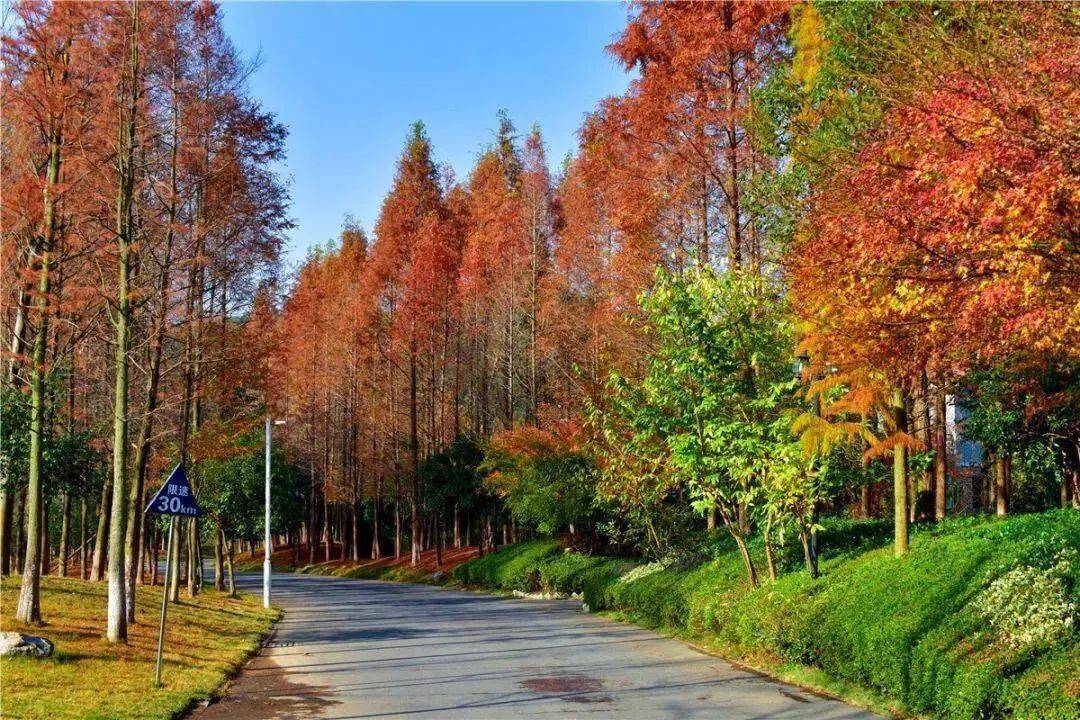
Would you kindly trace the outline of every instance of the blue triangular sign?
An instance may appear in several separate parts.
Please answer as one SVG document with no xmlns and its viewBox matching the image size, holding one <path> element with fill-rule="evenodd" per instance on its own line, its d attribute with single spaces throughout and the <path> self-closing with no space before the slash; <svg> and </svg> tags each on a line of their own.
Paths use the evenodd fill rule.
<svg viewBox="0 0 1080 720">
<path fill-rule="evenodd" d="M 145 512 L 163 515 L 172 515 L 192 517 L 196 517 L 201 514 L 194 494 L 187 479 L 183 463 L 179 463 L 148 505 Z"/>
</svg>

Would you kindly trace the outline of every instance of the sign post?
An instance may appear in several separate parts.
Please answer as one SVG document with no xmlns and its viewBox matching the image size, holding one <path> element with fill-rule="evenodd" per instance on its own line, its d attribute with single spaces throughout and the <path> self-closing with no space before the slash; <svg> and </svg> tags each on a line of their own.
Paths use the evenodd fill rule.
<svg viewBox="0 0 1080 720">
<path fill-rule="evenodd" d="M 170 580 L 170 569 L 173 544 L 177 522 L 176 517 L 171 517 L 169 527 L 166 560 L 159 626 L 159 635 L 157 649 L 154 687 L 162 688 L 161 676 L 164 632 L 166 621 Z"/>
<path fill-rule="evenodd" d="M 161 677 L 164 635 L 167 615 L 168 597 L 170 582 L 170 572 L 176 572 L 171 566 L 171 559 L 178 517 L 198 517 L 200 512 L 195 496 L 187 479 L 182 461 L 174 469 L 162 486 L 150 501 L 144 512 L 171 516 L 167 547 L 165 571 L 155 670 L 155 687 L 162 687 Z"/>
</svg>

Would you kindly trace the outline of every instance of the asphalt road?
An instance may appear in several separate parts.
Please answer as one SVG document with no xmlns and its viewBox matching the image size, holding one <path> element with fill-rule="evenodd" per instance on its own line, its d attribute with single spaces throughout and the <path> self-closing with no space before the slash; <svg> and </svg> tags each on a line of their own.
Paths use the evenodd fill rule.
<svg viewBox="0 0 1080 720">
<path fill-rule="evenodd" d="M 653 633 L 583 613 L 577 602 L 510 599 L 427 586 L 279 574 L 274 577 L 274 601 L 287 611 L 268 645 L 238 678 L 227 697 L 196 715 L 198 720 L 272 718 L 561 718 L 600 717 L 626 719 L 684 718 L 870 720 L 874 715 L 752 673 Z M 241 578 L 241 585 L 256 591 L 262 579 L 253 575 Z"/>
</svg>

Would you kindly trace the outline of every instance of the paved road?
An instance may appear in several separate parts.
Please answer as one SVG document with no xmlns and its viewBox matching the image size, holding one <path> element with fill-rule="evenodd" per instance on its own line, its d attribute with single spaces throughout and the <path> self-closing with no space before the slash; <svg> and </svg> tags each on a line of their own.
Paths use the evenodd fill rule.
<svg viewBox="0 0 1080 720">
<path fill-rule="evenodd" d="M 274 575 L 275 602 L 287 611 L 270 643 L 237 680 L 226 698 L 197 715 L 198 720 L 273 718 L 559 718 L 596 717 L 626 719 L 680 718 L 868 720 L 877 716 L 756 675 L 654 633 L 582 613 L 577 602 L 506 599 L 435 587 L 294 575 Z M 260 578 L 246 575 L 240 582 L 255 591 Z"/>
</svg>

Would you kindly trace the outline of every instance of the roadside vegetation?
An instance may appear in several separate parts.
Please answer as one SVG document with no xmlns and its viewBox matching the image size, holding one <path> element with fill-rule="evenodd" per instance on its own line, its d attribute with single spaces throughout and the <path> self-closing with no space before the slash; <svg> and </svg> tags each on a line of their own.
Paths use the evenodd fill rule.
<svg viewBox="0 0 1080 720">
<path fill-rule="evenodd" d="M 637 2 L 607 51 L 628 74 L 626 91 L 600 101 L 583 119 L 575 152 L 553 163 L 538 124 L 523 133 L 505 110 L 471 168 L 447 168 L 421 120 L 410 127 L 373 226 L 346 221 L 339 240 L 315 246 L 289 278 L 278 258 L 292 224 L 281 166 L 288 132 L 245 86 L 252 69 L 226 37 L 217 4 L 18 1 L 3 29 L 3 154 L 0 422 L 0 575 L 22 575 L 12 615 L 25 627 L 63 628 L 64 605 L 46 602 L 58 586 L 96 606 L 81 631 L 136 653 L 152 613 L 139 584 L 156 585 L 168 526 L 142 513 L 147 497 L 181 459 L 205 514 L 179 520 L 170 602 L 202 603 L 204 554 L 213 554 L 219 592 L 239 556 L 261 568 L 260 545 L 269 531 L 277 565 L 356 577 L 439 578 L 474 551 L 480 556 L 453 571 L 461 582 L 506 590 L 580 592 L 588 605 L 660 627 L 709 636 L 738 655 L 759 653 L 882 692 L 913 712 L 959 718 L 1072 716 L 1076 700 L 1076 514 L 1080 508 L 1080 296 L 1077 136 L 1080 3 Z M 263 518 L 264 423 L 272 420 L 271 505 L 268 529 Z M 60 636 L 61 657 L 74 658 L 81 635 Z"/>
<path fill-rule="evenodd" d="M 257 598 L 207 591 L 170 607 L 163 659 L 163 689 L 153 688 L 157 641 L 157 615 L 161 599 L 160 588 L 138 587 L 136 594 L 137 608 L 143 621 L 130 625 L 127 645 L 111 644 L 103 635 L 106 585 L 70 579 L 46 577 L 42 579 L 42 605 L 50 620 L 46 627 L 28 626 L 13 619 L 18 587 L 18 578 L 4 578 L 0 608 L 4 630 L 47 636 L 56 644 L 55 655 L 49 659 L 5 658 L 0 662 L 0 709 L 4 717 L 40 720 L 97 718 L 153 720 L 178 717 L 196 702 L 212 697 L 259 646 L 278 616 L 278 610 L 264 610 Z"/>
<path fill-rule="evenodd" d="M 826 521 L 822 534 L 821 577 L 814 581 L 802 567 L 799 549 L 790 545 L 781 552 L 783 570 L 776 582 L 755 588 L 747 583 L 740 554 L 729 539 L 720 537 L 699 547 L 697 554 L 647 563 L 576 553 L 553 539 L 522 542 L 457 567 L 451 577 L 467 586 L 506 591 L 581 593 L 590 611 L 610 611 L 622 618 L 677 635 L 799 682 L 815 684 L 850 698 L 874 697 L 899 713 L 962 720 L 985 718 L 1064 720 L 1080 715 L 1080 638 L 1075 627 L 1080 600 L 1080 512 L 1062 511 L 1004 519 L 966 519 L 915 530 L 909 555 L 899 560 L 889 551 L 887 525 L 879 521 Z M 758 537 L 750 541 L 751 553 L 763 560 L 763 543 Z M 793 671 L 800 665 L 824 670 L 822 678 Z"/>
</svg>

